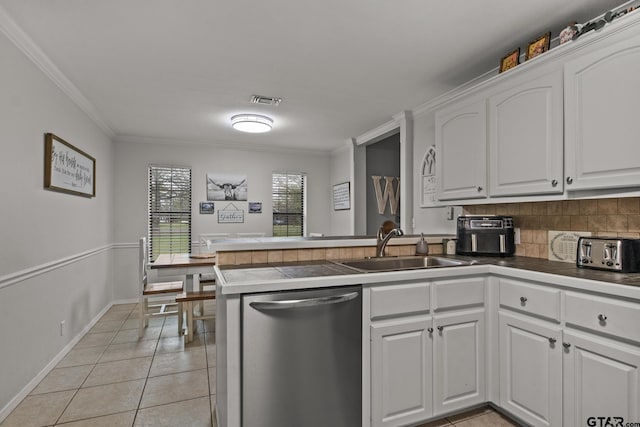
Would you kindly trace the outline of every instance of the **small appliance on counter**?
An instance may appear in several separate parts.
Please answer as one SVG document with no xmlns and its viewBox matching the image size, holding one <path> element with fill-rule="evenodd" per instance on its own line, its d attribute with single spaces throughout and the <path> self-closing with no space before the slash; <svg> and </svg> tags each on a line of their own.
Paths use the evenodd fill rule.
<svg viewBox="0 0 640 427">
<path fill-rule="evenodd" d="M 611 237 L 580 237 L 578 241 L 576 263 L 578 267 L 598 269 L 605 270 L 628 273 L 635 272 L 640 272 L 640 239 L 634 239 Z"/>
<path fill-rule="evenodd" d="M 488 215 L 463 215 L 458 217 L 457 222 L 457 231 L 456 254 L 465 255 L 512 256 L 515 252 L 515 248 L 513 218 L 510 216 Z"/>
</svg>

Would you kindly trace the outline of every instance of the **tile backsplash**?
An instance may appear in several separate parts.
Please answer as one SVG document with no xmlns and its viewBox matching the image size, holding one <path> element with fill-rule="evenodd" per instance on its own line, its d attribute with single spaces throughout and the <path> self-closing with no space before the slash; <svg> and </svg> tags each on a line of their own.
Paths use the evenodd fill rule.
<svg viewBox="0 0 640 427">
<path fill-rule="evenodd" d="M 567 231 L 587 231 L 592 232 L 594 236 L 608 236 L 634 238 L 640 238 L 640 197 L 576 200 L 537 202 L 511 203 L 463 206 L 463 214 L 486 214 L 511 215 L 514 219 L 514 226 L 520 228 L 521 237 L 520 244 L 516 244 L 516 255 L 546 259 L 548 255 L 547 244 L 549 230 Z"/>
</svg>

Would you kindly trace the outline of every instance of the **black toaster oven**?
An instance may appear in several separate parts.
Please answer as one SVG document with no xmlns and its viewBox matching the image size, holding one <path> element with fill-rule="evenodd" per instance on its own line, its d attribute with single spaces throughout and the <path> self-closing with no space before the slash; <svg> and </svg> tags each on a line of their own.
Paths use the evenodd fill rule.
<svg viewBox="0 0 640 427">
<path fill-rule="evenodd" d="M 513 219 L 511 216 L 489 215 L 464 215 L 457 218 L 457 231 L 456 254 L 469 255 L 510 256 L 514 255 L 515 249 Z"/>
</svg>

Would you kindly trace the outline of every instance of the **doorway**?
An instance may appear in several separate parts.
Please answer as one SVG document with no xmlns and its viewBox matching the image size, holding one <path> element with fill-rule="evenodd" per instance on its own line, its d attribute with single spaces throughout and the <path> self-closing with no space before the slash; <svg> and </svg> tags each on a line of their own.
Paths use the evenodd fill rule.
<svg viewBox="0 0 640 427">
<path fill-rule="evenodd" d="M 375 235 L 382 223 L 386 220 L 390 220 L 400 226 L 400 204 L 399 200 L 400 194 L 400 135 L 399 131 L 375 143 L 366 146 L 366 235 Z"/>
</svg>

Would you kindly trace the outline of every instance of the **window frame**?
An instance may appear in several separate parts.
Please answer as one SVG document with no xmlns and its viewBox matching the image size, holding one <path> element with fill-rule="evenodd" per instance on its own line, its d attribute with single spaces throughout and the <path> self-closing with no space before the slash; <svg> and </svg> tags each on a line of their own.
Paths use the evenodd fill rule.
<svg viewBox="0 0 640 427">
<path fill-rule="evenodd" d="M 272 235 L 275 237 L 301 237 L 306 236 L 307 228 L 307 197 L 308 177 L 305 172 L 293 171 L 272 171 L 272 178 L 271 192 L 272 204 Z M 274 187 L 274 181 L 277 176 L 295 176 L 300 178 L 301 182 L 301 203 L 300 212 L 274 212 L 277 208 L 278 203 L 276 199 L 277 194 Z M 300 229 L 300 233 L 292 234 L 290 230 L 294 229 L 298 225 L 290 224 L 290 222 L 288 218 L 284 224 L 276 224 L 276 215 L 291 217 L 299 216 Z M 276 232 L 276 226 L 281 226 L 286 224 L 286 234 Z M 287 184 L 285 193 L 288 193 L 289 185 Z"/>
<path fill-rule="evenodd" d="M 148 249 L 149 259 L 154 262 L 160 254 L 185 253 L 191 253 L 192 238 L 191 233 L 193 224 L 192 203 L 193 180 L 191 167 L 180 165 L 150 164 L 147 170 L 147 221 Z M 169 196 L 169 210 L 163 210 L 157 207 L 159 194 L 162 190 L 174 192 L 174 184 L 178 186 L 175 191 L 182 191 L 177 197 Z M 170 188 L 158 188 L 157 183 L 154 179 L 154 174 L 162 170 L 171 173 L 170 182 Z M 163 233 L 155 223 L 156 219 L 162 220 L 162 217 L 168 217 L 169 230 L 167 237 L 169 242 L 157 243 Z M 174 208 L 173 200 L 177 200 L 181 208 Z M 188 190 L 179 187 L 188 182 Z M 185 221 L 186 221 L 186 230 L 180 230 Z M 179 226 L 177 230 L 173 230 L 174 224 Z M 178 172 L 185 176 L 175 176 Z M 156 241 L 154 246 L 154 237 Z"/>
</svg>

